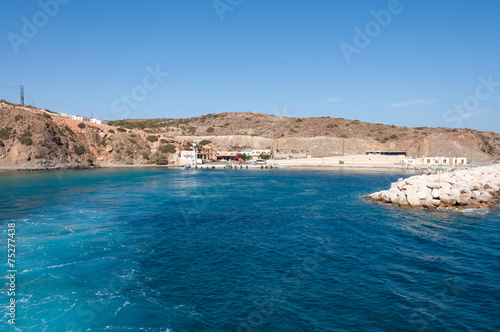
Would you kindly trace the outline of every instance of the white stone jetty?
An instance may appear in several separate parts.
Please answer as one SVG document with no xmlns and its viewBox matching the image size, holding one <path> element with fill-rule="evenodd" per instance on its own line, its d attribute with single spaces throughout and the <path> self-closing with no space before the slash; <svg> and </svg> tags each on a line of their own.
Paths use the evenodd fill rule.
<svg viewBox="0 0 500 332">
<path fill-rule="evenodd" d="M 380 203 L 396 204 L 400 206 L 422 207 L 432 209 L 450 207 L 462 209 L 495 208 L 500 203 L 497 198 L 500 196 L 500 165 L 488 166 L 464 169 L 448 172 L 430 175 L 422 175 L 412 176 L 406 179 L 399 179 L 398 182 L 392 183 L 390 189 L 370 194 L 364 197 L 370 200 Z"/>
</svg>

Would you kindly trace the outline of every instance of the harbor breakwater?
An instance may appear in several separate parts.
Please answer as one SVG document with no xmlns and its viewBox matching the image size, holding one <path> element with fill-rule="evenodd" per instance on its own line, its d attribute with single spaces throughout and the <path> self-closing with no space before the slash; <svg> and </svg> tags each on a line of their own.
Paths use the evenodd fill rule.
<svg viewBox="0 0 500 332">
<path fill-rule="evenodd" d="M 392 183 L 390 189 L 377 192 L 365 196 L 365 198 L 379 203 L 395 204 L 401 206 L 422 207 L 430 209 L 444 208 L 449 207 L 460 209 L 495 208 L 499 203 L 498 198 L 500 194 L 500 165 L 464 169 L 438 174 L 412 176 L 406 179 L 399 179 L 398 182 Z"/>
</svg>

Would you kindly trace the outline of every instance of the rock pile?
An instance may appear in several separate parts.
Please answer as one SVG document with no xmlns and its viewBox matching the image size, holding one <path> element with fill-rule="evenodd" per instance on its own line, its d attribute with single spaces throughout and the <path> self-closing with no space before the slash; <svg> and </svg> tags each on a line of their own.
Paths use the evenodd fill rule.
<svg viewBox="0 0 500 332">
<path fill-rule="evenodd" d="M 370 200 L 381 203 L 390 203 L 402 206 L 422 207 L 431 209 L 435 209 L 439 207 L 452 207 L 461 209 L 482 208 L 494 208 L 500 202 L 496 199 L 500 196 L 500 165 L 490 166 L 459 170 L 457 171 L 432 175 L 423 175 L 413 176 L 406 179 L 399 179 L 398 182 L 392 183 L 390 189 L 370 194 L 364 197 Z"/>
</svg>

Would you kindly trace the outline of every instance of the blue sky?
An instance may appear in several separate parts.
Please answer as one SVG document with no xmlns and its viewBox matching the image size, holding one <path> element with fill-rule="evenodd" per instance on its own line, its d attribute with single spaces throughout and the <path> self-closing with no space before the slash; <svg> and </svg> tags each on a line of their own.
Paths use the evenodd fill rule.
<svg viewBox="0 0 500 332">
<path fill-rule="evenodd" d="M 108 119 L 128 118 L 189 117 L 211 113 L 250 111 L 297 117 L 326 116 L 405 126 L 463 127 L 500 132 L 500 2 L 495 0 L 475 1 L 450 0 L 438 1 L 395 0 L 385 1 L 282 0 L 150 1 L 112 0 L 108 1 L 43 0 L 38 1 L 3 1 L 0 25 L 0 97 L 15 102 L 19 100 L 17 85 L 25 85 L 25 103 L 60 112 L 89 115 L 92 109 L 96 117 Z"/>
</svg>

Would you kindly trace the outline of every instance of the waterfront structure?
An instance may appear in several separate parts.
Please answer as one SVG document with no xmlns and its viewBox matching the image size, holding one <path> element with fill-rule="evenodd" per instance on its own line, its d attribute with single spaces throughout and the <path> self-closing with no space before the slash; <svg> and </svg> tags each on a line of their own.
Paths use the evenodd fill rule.
<svg viewBox="0 0 500 332">
<path fill-rule="evenodd" d="M 407 152 L 405 151 L 366 151 L 365 154 L 368 155 L 373 155 L 390 156 L 406 156 Z"/>
</svg>

